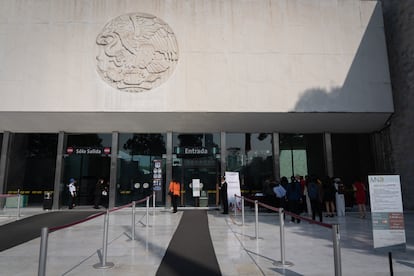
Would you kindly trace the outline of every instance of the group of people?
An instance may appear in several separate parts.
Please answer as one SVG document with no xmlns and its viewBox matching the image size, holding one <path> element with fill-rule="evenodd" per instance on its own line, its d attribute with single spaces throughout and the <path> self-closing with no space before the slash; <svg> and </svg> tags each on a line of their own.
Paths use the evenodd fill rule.
<svg viewBox="0 0 414 276">
<path fill-rule="evenodd" d="M 109 186 L 107 182 L 105 182 L 103 178 L 99 178 L 96 184 L 94 191 L 94 208 L 99 210 L 100 206 L 102 206 L 106 208 L 108 208 L 109 199 L 108 194 L 109 196 Z M 72 209 L 76 206 L 76 202 L 78 198 L 78 194 L 79 188 L 76 184 L 77 184 L 77 182 L 75 178 L 71 178 L 69 179 L 69 183 L 67 186 L 69 194 L 68 203 L 68 209 Z"/>
<path fill-rule="evenodd" d="M 325 211 L 325 217 L 334 217 L 337 213 L 343 216 L 345 211 L 344 192 L 344 186 L 340 178 L 333 178 L 325 177 L 323 180 L 315 176 L 304 177 L 298 176 L 292 176 L 290 181 L 285 177 L 281 177 L 280 182 L 274 181 L 269 181 L 264 185 L 264 189 L 271 190 L 272 196 L 276 196 L 278 202 L 278 206 L 294 214 L 291 218 L 292 222 L 300 223 L 300 214 L 307 211 L 315 221 L 317 215 L 321 223 L 323 220 L 323 211 Z M 355 203 L 357 204 L 361 219 L 366 217 L 366 187 L 364 183 L 358 179 L 352 185 Z M 177 212 L 178 199 L 180 195 L 180 183 L 174 179 L 170 182 L 169 189 L 169 193 L 173 207 L 173 213 Z M 227 183 L 223 175 L 219 184 L 220 198 L 223 214 L 228 214 Z"/>
<path fill-rule="evenodd" d="M 327 178 L 321 179 L 315 176 L 304 177 L 298 176 L 292 176 L 290 181 L 285 177 L 281 177 L 280 182 L 272 181 L 268 183 L 272 189 L 273 194 L 277 199 L 280 207 L 296 215 L 291 217 L 292 222 L 300 223 L 299 215 L 303 212 L 307 212 L 312 215 L 314 221 L 317 215 L 321 223 L 323 220 L 323 211 L 325 211 L 325 217 L 334 217 L 337 213 L 343 215 L 345 211 L 344 192 L 344 186 L 340 178 Z M 364 183 L 358 180 L 352 185 L 355 202 L 358 206 L 359 213 L 361 218 L 365 218 L 366 214 L 366 188 Z"/>
<path fill-rule="evenodd" d="M 173 208 L 173 213 L 176 213 L 177 211 L 178 200 L 180 196 L 180 183 L 176 180 L 178 179 L 174 179 L 170 182 L 169 186 L 169 190 L 168 194 L 170 195 Z M 219 186 L 220 196 L 220 201 L 222 206 L 222 210 L 223 210 L 222 214 L 228 214 L 229 211 L 227 189 L 227 183 L 224 176 L 222 176 L 221 179 Z"/>
</svg>

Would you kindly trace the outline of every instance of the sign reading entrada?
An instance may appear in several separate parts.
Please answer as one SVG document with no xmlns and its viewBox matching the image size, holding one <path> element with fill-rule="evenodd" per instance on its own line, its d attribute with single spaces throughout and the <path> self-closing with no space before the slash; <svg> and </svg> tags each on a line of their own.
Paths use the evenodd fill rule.
<svg viewBox="0 0 414 276">
<path fill-rule="evenodd" d="M 184 154 L 208 154 L 208 150 L 205 148 L 184 148 Z"/>
<path fill-rule="evenodd" d="M 177 154 L 188 155 L 207 155 L 209 154 L 209 150 L 207 148 L 201 147 L 178 147 L 176 148 L 176 152 Z"/>
</svg>

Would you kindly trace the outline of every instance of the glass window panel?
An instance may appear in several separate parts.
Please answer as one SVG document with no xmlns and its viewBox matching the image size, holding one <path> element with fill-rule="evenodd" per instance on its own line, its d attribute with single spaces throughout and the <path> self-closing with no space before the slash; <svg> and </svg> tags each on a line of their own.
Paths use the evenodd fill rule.
<svg viewBox="0 0 414 276">
<path fill-rule="evenodd" d="M 68 134 L 67 137 L 67 146 L 88 147 L 111 147 L 112 145 L 112 135 L 107 133 L 105 134 Z"/>
<path fill-rule="evenodd" d="M 308 174 L 307 163 L 307 159 L 306 150 L 304 149 L 295 149 L 291 152 L 293 152 L 293 157 L 294 171 L 292 175 L 296 175 L 305 176 Z"/>
<path fill-rule="evenodd" d="M 292 155 L 292 151 L 290 150 L 281 150 L 280 153 L 280 173 L 281 177 L 285 176 L 286 177 L 292 176 L 293 174 Z"/>
<path fill-rule="evenodd" d="M 118 164 L 118 172 L 116 205 L 122 205 L 130 202 L 133 200 L 140 200 L 152 193 L 153 187 L 153 169 L 154 160 L 163 160 L 163 157 L 166 153 L 166 134 L 143 134 L 123 133 L 119 135 Z M 156 196 L 157 200 L 163 200 L 164 196 L 165 186 L 162 185 Z M 160 183 L 164 184 L 165 180 L 165 162 L 162 162 L 161 172 L 163 181 Z"/>
<path fill-rule="evenodd" d="M 239 171 L 241 182 L 241 189 L 251 192 L 256 191 L 261 191 L 265 180 L 269 178 L 273 177 L 272 135 L 265 133 L 227 133 L 226 136 L 227 160 L 227 170 L 232 171 Z"/>
<path fill-rule="evenodd" d="M 281 177 L 285 176 L 289 178 L 294 175 L 298 175 L 305 176 L 309 174 L 320 176 L 325 176 L 325 164 L 324 155 L 323 138 L 322 134 L 280 134 L 280 173 Z"/>
<path fill-rule="evenodd" d="M 7 169 L 6 184 L 6 189 L 7 193 L 16 193 L 19 188 L 21 193 L 27 196 L 27 205 L 37 205 L 43 202 L 43 191 L 53 191 L 54 187 L 54 181 L 56 161 L 58 134 L 31 134 L 15 133 L 10 136 L 11 142 L 9 152 L 9 160 Z"/>
</svg>

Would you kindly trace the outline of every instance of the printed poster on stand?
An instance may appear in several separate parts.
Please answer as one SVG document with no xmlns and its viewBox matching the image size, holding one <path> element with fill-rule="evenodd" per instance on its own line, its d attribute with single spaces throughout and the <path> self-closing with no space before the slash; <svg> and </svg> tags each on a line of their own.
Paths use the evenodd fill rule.
<svg viewBox="0 0 414 276">
<path fill-rule="evenodd" d="M 389 250 L 390 248 L 397 249 L 405 249 L 406 243 L 406 239 L 405 230 L 403 209 L 400 179 L 400 175 L 378 175 L 374 176 L 368 176 L 369 184 L 370 197 L 372 220 L 373 236 L 374 248 L 380 248 Z"/>
<path fill-rule="evenodd" d="M 238 210 L 241 210 L 241 198 L 236 198 L 235 195 L 241 196 L 240 184 L 239 173 L 237 172 L 225 172 L 225 176 L 227 184 L 227 191 L 229 207 L 229 210 L 234 211 L 236 205 Z"/>
</svg>

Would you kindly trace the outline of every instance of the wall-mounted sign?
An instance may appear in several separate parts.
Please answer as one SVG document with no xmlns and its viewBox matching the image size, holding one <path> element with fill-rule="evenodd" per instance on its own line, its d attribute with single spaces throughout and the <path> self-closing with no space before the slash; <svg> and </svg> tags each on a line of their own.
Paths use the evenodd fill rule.
<svg viewBox="0 0 414 276">
<path fill-rule="evenodd" d="M 161 191 L 162 189 L 162 167 L 161 169 L 162 161 L 160 160 L 153 160 L 153 190 L 156 191 Z"/>
<path fill-rule="evenodd" d="M 72 155 L 70 154 L 83 155 L 107 155 L 111 154 L 111 148 L 109 147 L 67 147 L 66 152 L 67 154 Z"/>
<path fill-rule="evenodd" d="M 214 154 L 218 151 L 217 150 L 216 148 L 196 147 L 176 147 L 175 150 L 175 154 L 180 155 L 192 156 L 198 155 L 196 156 L 203 155 L 209 155 Z"/>
</svg>

